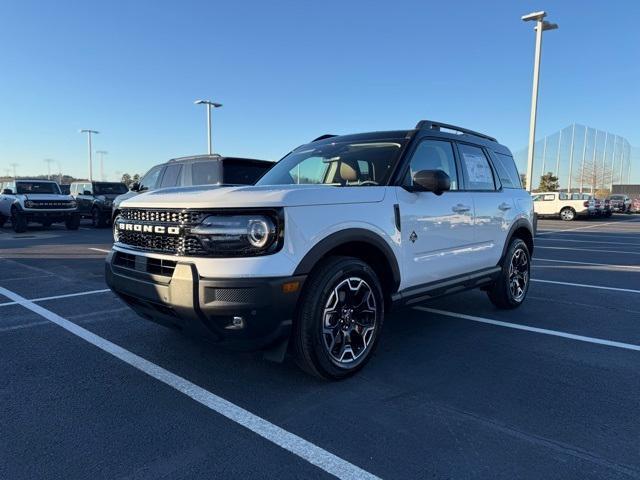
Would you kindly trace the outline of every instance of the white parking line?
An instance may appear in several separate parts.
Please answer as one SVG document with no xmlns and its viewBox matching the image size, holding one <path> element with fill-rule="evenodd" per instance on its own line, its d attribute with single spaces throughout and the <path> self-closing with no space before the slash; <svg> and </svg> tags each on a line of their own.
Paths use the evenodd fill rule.
<svg viewBox="0 0 640 480">
<path fill-rule="evenodd" d="M 109 289 L 99 289 L 101 290 L 96 290 L 67 294 L 60 295 L 47 297 L 43 297 L 27 300 L 33 302 L 38 302 L 59 299 L 81 296 L 89 295 L 108 292 L 111 290 Z M 0 303 L 0 307 L 19 304 L 20 303 L 16 301 L 11 301 L 13 302 Z"/>
<path fill-rule="evenodd" d="M 104 253 L 110 253 L 111 250 L 102 249 L 98 248 L 94 248 L 90 247 L 87 249 L 91 250 Z"/>
<path fill-rule="evenodd" d="M 625 269 L 636 270 L 640 270 L 640 266 L 624 265 L 611 264 L 590 262 L 585 262 L 564 260 L 550 259 L 534 257 L 534 263 L 538 261 L 547 262 L 582 265 L 595 266 L 602 266 L 612 268 Z"/>
<path fill-rule="evenodd" d="M 615 241 L 608 241 L 586 240 L 582 240 L 570 239 L 562 238 L 564 239 L 552 238 L 542 238 L 537 240 L 540 241 L 564 242 L 588 243 L 604 244 L 613 245 L 623 245 L 640 246 L 640 243 L 625 242 Z"/>
<path fill-rule="evenodd" d="M 538 279 L 531 279 L 532 282 L 545 283 L 563 285 L 577 287 L 597 289 L 623 292 L 640 294 L 640 290 L 628 289 L 624 288 L 610 287 L 597 285 L 585 284 L 557 281 Z"/>
<path fill-rule="evenodd" d="M 418 306 L 413 308 L 415 309 L 446 316 L 487 324 L 548 335 L 560 337 L 588 343 L 603 345 L 627 350 L 640 351 L 640 345 L 631 344 L 603 339 L 573 334 L 565 332 L 540 328 L 490 319 L 426 307 L 422 307 Z"/>
<path fill-rule="evenodd" d="M 546 249 L 565 250 L 569 250 L 583 252 L 589 252 L 612 253 L 616 253 L 632 255 L 640 255 L 640 252 L 636 252 L 615 250 L 588 249 L 582 248 L 562 247 L 540 246 L 536 245 L 534 249 Z"/>
<path fill-rule="evenodd" d="M 379 479 L 376 476 L 298 436 L 236 405 L 173 373 L 107 340 L 52 312 L 0 286 L 0 293 L 80 338 L 133 367 L 180 392 L 213 411 L 244 427 L 262 437 L 327 472 L 341 479 L 355 480 L 362 479 Z"/>
<path fill-rule="evenodd" d="M 615 224 L 632 223 L 640 223 L 634 220 L 622 220 L 624 221 L 619 221 L 602 223 L 586 226 L 567 229 L 553 230 L 547 230 L 536 234 L 538 235 L 545 235 L 557 233 L 567 232 L 586 229 L 590 229 L 602 226 Z"/>
</svg>

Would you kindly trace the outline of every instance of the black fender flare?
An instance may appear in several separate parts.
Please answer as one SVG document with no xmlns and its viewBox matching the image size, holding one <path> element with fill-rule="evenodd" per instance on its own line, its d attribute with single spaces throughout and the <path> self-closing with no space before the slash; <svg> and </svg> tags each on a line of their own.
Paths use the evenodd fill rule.
<svg viewBox="0 0 640 480">
<path fill-rule="evenodd" d="M 331 251 L 340 246 L 348 243 L 355 242 L 367 243 L 374 247 L 383 253 L 392 273 L 393 278 L 394 292 L 399 288 L 401 278 L 400 269 L 395 255 L 392 249 L 383 237 L 369 230 L 361 228 L 350 228 L 333 233 L 326 237 L 314 245 L 305 255 L 297 267 L 293 275 L 305 275 L 309 274 L 316 264 Z"/>
<path fill-rule="evenodd" d="M 535 235 L 533 227 L 530 221 L 524 218 L 519 218 L 512 224 L 506 237 L 506 240 L 503 247 L 499 265 L 502 265 L 505 256 L 510 243 L 515 231 L 521 228 L 525 228 L 531 234 L 532 242 L 532 246 L 529 253 L 531 257 L 533 254 L 533 247 Z"/>
</svg>

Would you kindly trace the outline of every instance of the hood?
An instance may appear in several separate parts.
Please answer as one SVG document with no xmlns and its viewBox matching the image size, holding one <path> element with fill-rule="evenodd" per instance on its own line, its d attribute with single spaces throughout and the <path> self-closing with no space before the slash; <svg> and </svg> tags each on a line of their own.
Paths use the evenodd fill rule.
<svg viewBox="0 0 640 480">
<path fill-rule="evenodd" d="M 234 208 L 257 207 L 281 207 L 379 202 L 384 199 L 386 187 L 341 187 L 306 185 L 283 185 L 281 186 L 234 186 L 230 187 L 214 186 L 203 186 L 160 189 L 141 194 L 122 203 L 121 207 L 142 208 Z"/>
<path fill-rule="evenodd" d="M 31 193 L 29 194 L 22 194 L 26 200 L 55 201 L 69 201 L 73 200 L 73 196 L 62 194 L 35 194 Z"/>
</svg>

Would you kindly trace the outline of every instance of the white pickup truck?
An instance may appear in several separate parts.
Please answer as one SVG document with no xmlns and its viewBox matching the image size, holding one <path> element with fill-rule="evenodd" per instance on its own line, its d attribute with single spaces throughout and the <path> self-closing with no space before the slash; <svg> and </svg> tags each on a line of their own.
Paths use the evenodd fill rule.
<svg viewBox="0 0 640 480">
<path fill-rule="evenodd" d="M 533 194 L 534 210 L 539 217 L 549 216 L 558 217 L 565 221 L 572 221 L 581 216 L 590 216 L 598 214 L 594 198 L 590 195 L 585 193 L 545 192 L 538 192 Z"/>
</svg>

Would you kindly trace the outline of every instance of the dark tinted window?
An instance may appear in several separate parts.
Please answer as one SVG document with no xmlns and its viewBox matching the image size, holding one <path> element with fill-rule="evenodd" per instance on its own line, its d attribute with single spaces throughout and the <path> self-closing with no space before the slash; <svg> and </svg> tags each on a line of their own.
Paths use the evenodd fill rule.
<svg viewBox="0 0 640 480">
<path fill-rule="evenodd" d="M 498 176 L 504 188 L 522 188 L 522 187 L 519 175 L 513 159 L 510 155 L 506 155 L 501 153 L 495 152 L 495 163 L 494 165 L 497 171 Z"/>
<path fill-rule="evenodd" d="M 222 182 L 218 175 L 218 161 L 206 161 L 204 162 L 197 162 L 192 164 L 192 185 L 199 185 L 216 184 Z"/>
<path fill-rule="evenodd" d="M 151 169 L 150 171 L 146 173 L 139 183 L 140 186 L 139 191 L 146 190 L 152 190 L 157 187 L 158 179 L 163 167 L 164 166 L 160 165 Z"/>
<path fill-rule="evenodd" d="M 442 170 L 450 177 L 451 183 L 451 190 L 458 190 L 458 181 L 452 144 L 448 141 L 434 140 L 424 140 L 417 147 L 411 158 L 410 169 L 405 180 L 405 185 L 413 185 L 413 175 L 417 172 L 423 170 Z"/>
<path fill-rule="evenodd" d="M 100 182 L 98 183 L 94 183 L 93 190 L 95 195 L 116 194 L 125 194 L 128 190 L 125 184 L 113 182 L 113 183 Z"/>
<path fill-rule="evenodd" d="M 253 185 L 265 172 L 269 170 L 268 166 L 264 166 L 251 162 L 246 162 L 230 160 L 223 160 L 223 184 Z"/>
<path fill-rule="evenodd" d="M 21 181 L 16 183 L 16 193 L 21 194 L 59 194 L 60 192 L 58 185 L 56 183 L 46 182 L 25 182 Z"/>
<path fill-rule="evenodd" d="M 161 181 L 160 188 L 164 187 L 168 187 L 177 186 L 180 173 L 182 169 L 182 165 L 178 164 L 170 165 L 166 168 L 163 176 Z"/>
<path fill-rule="evenodd" d="M 466 144 L 459 144 L 459 148 L 462 159 L 462 163 L 467 175 L 467 183 L 466 188 L 469 190 L 495 190 L 495 184 L 492 171 L 489 163 L 482 149 L 478 147 Z"/>
</svg>

